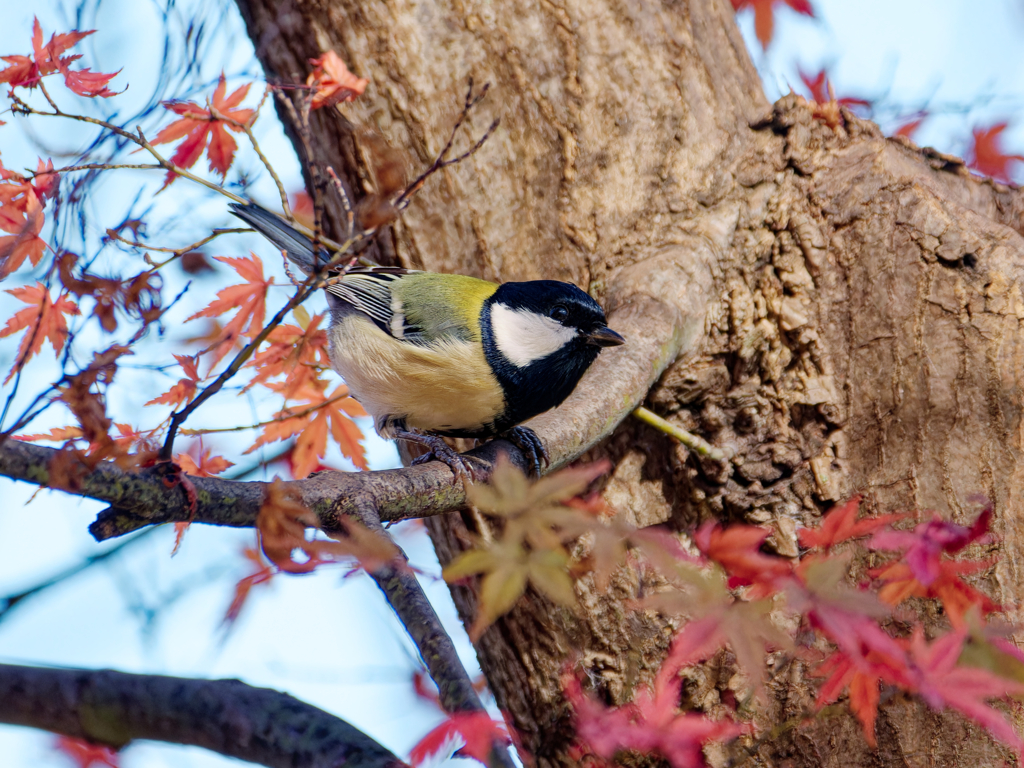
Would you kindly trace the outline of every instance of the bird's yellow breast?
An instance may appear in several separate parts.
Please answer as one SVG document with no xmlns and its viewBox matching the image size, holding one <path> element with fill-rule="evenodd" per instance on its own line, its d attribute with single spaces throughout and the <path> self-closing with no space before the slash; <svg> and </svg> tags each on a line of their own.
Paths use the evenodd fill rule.
<svg viewBox="0 0 1024 768">
<path fill-rule="evenodd" d="M 356 398 L 378 423 L 384 417 L 404 418 L 409 427 L 435 432 L 456 431 L 472 432 L 492 422 L 506 408 L 501 387 L 486 361 L 481 344 L 477 341 L 445 340 L 430 346 L 422 346 L 395 339 L 378 328 L 369 318 L 351 313 L 330 329 L 330 357 L 335 368 L 343 377 Z"/>
</svg>

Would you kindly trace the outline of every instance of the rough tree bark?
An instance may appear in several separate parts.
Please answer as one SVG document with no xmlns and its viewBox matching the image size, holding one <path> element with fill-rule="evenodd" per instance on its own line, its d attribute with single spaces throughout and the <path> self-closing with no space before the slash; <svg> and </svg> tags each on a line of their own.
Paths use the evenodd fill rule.
<svg viewBox="0 0 1024 768">
<path fill-rule="evenodd" d="M 411 169 L 429 162 L 446 140 L 470 76 L 492 91 L 471 119 L 477 135 L 498 115 L 502 125 L 478 154 L 436 177 L 375 248 L 378 256 L 407 266 L 508 280 L 544 277 L 574 281 L 613 307 L 626 308 L 646 295 L 676 305 L 701 332 L 686 336 L 683 355 L 648 396 L 649 406 L 730 452 L 729 463 L 703 462 L 645 426 L 628 422 L 593 453 L 610 455 L 617 465 L 603 493 L 614 507 L 643 525 L 666 523 L 685 531 L 706 517 L 769 524 L 779 553 L 796 554 L 795 526 L 812 523 L 834 501 L 861 490 L 876 509 L 934 509 L 961 523 L 974 517 L 973 494 L 983 494 L 995 503 L 1000 562 L 985 584 L 998 601 L 1018 602 L 1024 577 L 1016 551 L 1022 475 L 1021 414 L 1024 243 L 1017 192 L 971 178 L 958 160 L 883 137 L 874 125 L 845 114 L 845 125 L 828 127 L 794 96 L 769 106 L 725 0 L 626 4 L 601 0 L 462 2 L 356 0 L 238 0 L 271 81 L 302 82 L 310 59 L 332 48 L 373 85 L 355 103 L 315 113 L 313 159 L 342 173 L 358 198 L 374 190 L 379 151 L 358 132 L 372 127 Z M 623 702 L 656 669 L 671 632 L 665 619 L 624 608 L 640 587 L 624 578 L 604 595 L 581 583 L 582 614 L 570 614 L 532 594 L 486 634 L 477 649 L 492 689 L 541 766 L 568 765 L 569 726 L 557 679 L 572 651 L 610 702 Z M 1001 765 L 1007 754 L 958 717 L 932 714 L 919 705 L 893 699 L 881 708 L 878 752 L 871 751 L 850 718 L 834 718 L 787 732 L 757 754 L 765 765 Z M 687 692 L 693 702 L 712 712 L 734 677 L 727 657 L 696 671 Z M 798 664 L 774 680 L 771 718 L 778 723 L 809 704 Z M 459 552 L 464 531 L 488 524 L 470 516 L 448 515 L 428 521 L 442 562 Z M 466 619 L 475 611 L 472 589 L 455 588 L 455 600 Z M 338 203 L 326 193 L 329 216 L 338 219 Z"/>
</svg>

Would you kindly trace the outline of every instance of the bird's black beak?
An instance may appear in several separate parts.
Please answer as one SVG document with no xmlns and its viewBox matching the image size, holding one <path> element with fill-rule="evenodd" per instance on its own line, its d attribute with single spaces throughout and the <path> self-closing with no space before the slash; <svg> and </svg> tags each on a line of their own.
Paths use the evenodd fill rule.
<svg viewBox="0 0 1024 768">
<path fill-rule="evenodd" d="M 587 344 L 595 345 L 599 347 L 609 347 L 621 345 L 625 343 L 625 339 L 619 334 L 613 330 L 607 327 L 601 327 L 585 335 Z"/>
</svg>

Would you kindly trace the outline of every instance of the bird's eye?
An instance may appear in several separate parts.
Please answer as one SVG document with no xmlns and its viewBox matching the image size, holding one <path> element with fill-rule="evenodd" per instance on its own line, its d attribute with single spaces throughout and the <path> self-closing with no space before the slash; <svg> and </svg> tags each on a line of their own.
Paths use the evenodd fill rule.
<svg viewBox="0 0 1024 768">
<path fill-rule="evenodd" d="M 568 310 L 565 306 L 557 305 L 549 311 L 549 316 L 557 322 L 564 322 L 568 316 Z"/>
</svg>

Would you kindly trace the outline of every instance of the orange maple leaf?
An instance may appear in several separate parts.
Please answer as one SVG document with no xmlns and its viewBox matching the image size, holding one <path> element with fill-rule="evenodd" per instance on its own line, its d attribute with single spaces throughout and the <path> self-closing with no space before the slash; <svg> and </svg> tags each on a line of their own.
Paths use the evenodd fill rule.
<svg viewBox="0 0 1024 768">
<path fill-rule="evenodd" d="M 197 360 L 193 357 L 175 354 L 174 356 L 185 372 L 187 378 L 182 378 L 165 393 L 145 403 L 146 406 L 157 404 L 166 404 L 176 408 L 184 403 L 189 403 L 197 391 L 197 384 L 200 379 L 197 369 Z"/>
<path fill-rule="evenodd" d="M 298 479 L 305 477 L 316 469 L 327 450 L 327 436 L 329 432 L 344 454 L 359 468 L 365 470 L 369 468 L 361 442 L 362 434 L 350 417 L 364 416 L 366 411 L 353 399 L 347 396 L 348 388 L 340 384 L 328 398 L 319 393 L 314 401 L 301 410 L 307 410 L 312 406 L 320 406 L 315 410 L 300 416 L 292 416 L 296 411 L 289 408 L 274 415 L 279 419 L 265 426 L 263 432 L 245 453 L 250 453 L 265 444 L 299 434 L 291 455 L 292 473 Z"/>
<path fill-rule="evenodd" d="M 83 430 L 79 427 L 75 427 L 68 426 L 64 427 L 52 427 L 48 433 L 40 433 L 21 435 L 15 435 L 13 439 L 29 442 L 44 440 L 46 441 L 63 442 L 83 437 Z"/>
<path fill-rule="evenodd" d="M 307 78 L 306 84 L 315 90 L 311 106 L 314 110 L 319 108 L 353 100 L 364 92 L 369 80 L 364 78 L 360 78 L 351 73 L 342 59 L 333 51 L 328 51 L 318 58 L 309 60 L 315 67 Z"/>
<path fill-rule="evenodd" d="M 211 457 L 211 449 L 205 449 L 199 456 L 198 462 L 189 454 L 178 454 L 174 460 L 186 474 L 201 477 L 212 477 L 221 473 L 235 465 L 220 455 Z"/>
<path fill-rule="evenodd" d="M 819 690 L 816 704 L 818 708 L 837 700 L 844 689 L 849 689 L 849 706 L 861 723 L 866 740 L 873 747 L 877 746 L 875 728 L 880 698 L 880 687 L 883 677 L 879 670 L 884 670 L 884 660 L 871 653 L 867 654 L 869 660 L 883 662 L 877 665 L 858 663 L 837 649 L 811 673 L 815 676 L 828 678 Z"/>
<path fill-rule="evenodd" d="M 211 365 L 211 369 L 228 353 L 236 341 L 243 335 L 255 336 L 262 328 L 265 315 L 265 302 L 268 289 L 274 278 L 264 279 L 262 261 L 253 253 L 250 258 L 215 257 L 215 259 L 232 267 L 247 282 L 226 288 L 218 292 L 216 300 L 186 320 L 192 320 L 203 317 L 216 317 L 233 309 L 239 309 L 238 313 L 220 330 L 210 347 L 215 349 Z"/>
<path fill-rule="evenodd" d="M 181 117 L 159 132 L 151 143 L 155 145 L 184 139 L 171 158 L 171 162 L 182 168 L 191 169 L 206 150 L 210 169 L 218 173 L 224 178 L 232 162 L 237 145 L 227 130 L 239 133 L 256 112 L 251 109 L 238 109 L 238 104 L 247 96 L 250 84 L 243 85 L 226 97 L 226 80 L 223 72 L 207 109 L 193 102 L 164 101 L 163 106 Z M 172 170 L 166 177 L 164 188 L 177 177 Z"/>
<path fill-rule="evenodd" d="M 65 315 L 80 315 L 77 304 L 61 295 L 56 302 L 52 301 L 49 291 L 42 283 L 37 282 L 35 286 L 26 286 L 9 290 L 6 292 L 30 306 L 16 313 L 0 332 L 0 338 L 9 336 L 21 330 L 27 330 L 19 347 L 15 362 L 4 383 L 6 384 L 27 362 L 33 356 L 40 353 L 44 339 L 49 339 L 55 354 L 59 354 L 63 348 L 68 332 Z"/>
<path fill-rule="evenodd" d="M 764 50 L 766 50 L 773 37 L 774 27 L 774 6 L 782 3 L 799 13 L 807 16 L 814 17 L 813 8 L 809 0 L 731 0 L 736 13 L 748 7 L 753 8 L 755 25 L 755 33 Z"/>
<path fill-rule="evenodd" d="M 973 143 L 968 155 L 968 166 L 985 175 L 1004 182 L 1010 182 L 1009 165 L 1011 161 L 1024 162 L 1024 156 L 1005 153 L 1002 147 L 1002 134 L 1008 126 L 1008 122 L 1001 122 L 987 128 L 973 128 Z"/>
<path fill-rule="evenodd" d="M 249 365 L 257 370 L 247 389 L 260 383 L 279 392 L 288 400 L 295 398 L 317 381 L 320 369 L 330 365 L 327 353 L 327 336 L 324 330 L 318 328 L 324 317 L 318 314 L 309 319 L 304 328 L 296 325 L 281 325 L 272 330 L 267 339 L 269 346 L 255 354 Z M 268 379 L 281 375 L 286 376 L 283 382 L 272 386 L 266 383 Z"/>
<path fill-rule="evenodd" d="M 845 106 L 861 106 L 866 107 L 872 105 L 869 100 L 852 97 L 844 97 L 836 98 L 826 70 L 822 69 L 812 76 L 798 69 L 799 76 L 810 94 L 813 101 L 819 104 L 824 104 L 832 102 Z"/>
</svg>

